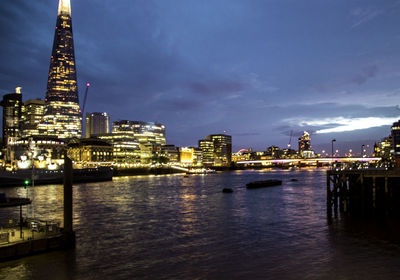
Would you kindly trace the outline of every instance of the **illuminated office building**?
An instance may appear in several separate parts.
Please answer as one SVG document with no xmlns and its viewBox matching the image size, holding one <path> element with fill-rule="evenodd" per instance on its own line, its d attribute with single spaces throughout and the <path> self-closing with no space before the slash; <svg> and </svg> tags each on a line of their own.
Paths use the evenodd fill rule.
<svg viewBox="0 0 400 280">
<path fill-rule="evenodd" d="M 172 163 L 178 163 L 180 160 L 180 153 L 179 148 L 174 145 L 165 145 L 161 147 L 161 154 L 167 158 L 168 158 L 169 162 Z"/>
<path fill-rule="evenodd" d="M 206 140 L 210 140 L 213 142 L 214 150 L 214 165 L 219 166 L 229 166 L 231 162 L 232 152 L 232 138 L 230 135 L 220 134 L 212 134 L 214 135 L 210 135 L 206 136 Z"/>
<path fill-rule="evenodd" d="M 282 152 L 279 147 L 275 146 L 271 146 L 267 148 L 266 155 L 266 159 L 277 159 L 281 157 L 282 153 Z"/>
<path fill-rule="evenodd" d="M 75 137 L 81 138 L 81 120 L 78 96 L 77 80 L 72 29 L 71 11 L 70 0 L 59 0 L 58 13 L 52 52 L 48 76 L 47 89 L 45 101 L 45 112 L 43 122 L 39 125 L 39 129 L 42 134 L 52 135 L 63 139 Z"/>
<path fill-rule="evenodd" d="M 112 145 L 113 159 L 113 164 L 119 167 L 132 167 L 141 164 L 142 160 L 141 155 L 142 155 L 141 148 L 137 140 L 134 136 L 124 133 L 119 133 L 115 132 L 106 134 L 98 135 L 97 138 L 105 140 Z"/>
<path fill-rule="evenodd" d="M 310 136 L 308 132 L 304 131 L 303 135 L 302 136 L 298 138 L 298 147 L 299 153 L 303 153 L 301 152 L 309 150 L 311 149 L 310 139 Z"/>
<path fill-rule="evenodd" d="M 392 161 L 393 157 L 393 140 L 391 135 L 389 136 L 384 138 L 379 142 L 374 144 L 374 152 L 373 156 L 376 157 L 381 157 L 383 161 L 389 162 Z"/>
<path fill-rule="evenodd" d="M 193 165 L 193 164 L 195 157 L 195 149 L 190 147 L 181 147 L 180 149 L 179 147 L 180 155 L 180 163 L 187 165 Z"/>
<path fill-rule="evenodd" d="M 2 125 L 3 135 L 3 145 L 6 146 L 14 144 L 17 139 L 21 136 L 21 128 L 20 123 L 21 115 L 22 99 L 21 88 L 17 87 L 14 93 L 7 94 L 3 96 L 3 99 L 0 104 L 3 108 L 3 121 Z"/>
<path fill-rule="evenodd" d="M 391 126 L 392 145 L 393 152 L 397 165 L 400 165 L 400 120 L 397 122 L 393 123 L 392 128 Z"/>
<path fill-rule="evenodd" d="M 24 102 L 22 107 L 21 126 L 22 133 L 22 137 L 29 137 L 34 135 L 38 135 L 40 134 L 38 129 L 39 123 L 43 120 L 45 106 L 45 102 L 39 99 L 35 99 L 33 100 L 29 100 Z"/>
<path fill-rule="evenodd" d="M 109 126 L 110 122 L 110 119 L 108 114 L 104 112 L 96 112 L 92 113 L 87 113 L 86 116 L 86 138 L 89 138 L 93 136 L 104 134 L 106 134 L 110 132 Z"/>
<path fill-rule="evenodd" d="M 194 154 L 193 165 L 197 166 L 201 166 L 202 165 L 202 161 L 203 157 L 202 152 L 199 148 L 194 148 Z"/>
<path fill-rule="evenodd" d="M 232 154 L 232 138 L 230 135 L 220 134 L 213 134 L 205 137 L 205 140 L 199 140 L 199 149 L 203 151 L 203 165 L 209 165 L 211 149 L 213 153 L 212 160 L 212 165 L 217 166 L 228 166 L 231 164 Z"/>
<path fill-rule="evenodd" d="M 203 165 L 208 166 L 210 166 L 214 164 L 214 145 L 212 141 L 203 139 L 198 141 L 198 147 L 200 151 L 201 149 L 202 155 L 202 161 Z"/>
<path fill-rule="evenodd" d="M 112 133 L 123 133 L 127 134 L 132 135 L 138 139 L 139 143 L 144 144 L 148 144 L 150 143 L 154 145 L 162 146 L 166 144 L 165 127 L 163 124 L 151 122 L 133 121 L 123 120 L 121 121 L 113 122 L 112 129 Z"/>
</svg>

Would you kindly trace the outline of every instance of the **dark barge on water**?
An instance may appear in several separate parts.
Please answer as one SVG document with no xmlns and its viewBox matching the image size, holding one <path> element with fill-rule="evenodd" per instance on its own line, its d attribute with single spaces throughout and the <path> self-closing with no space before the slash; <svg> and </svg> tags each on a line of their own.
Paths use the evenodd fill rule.
<svg viewBox="0 0 400 280">
<path fill-rule="evenodd" d="M 353 216 L 361 216 L 365 217 L 378 216 L 391 216 L 400 217 L 400 168 L 388 169 L 370 169 L 363 169 L 349 170 L 351 169 L 338 170 L 334 169 L 327 171 L 327 209 L 329 217 L 334 212 L 336 216 L 339 211 L 344 214 L 350 214 Z"/>
<path fill-rule="evenodd" d="M 0 171 L 0 187 L 12 186 L 16 186 L 31 185 L 33 181 L 34 185 L 50 184 L 62 184 L 64 179 L 64 169 L 53 170 L 43 169 L 38 169 L 21 169 L 14 171 Z M 73 183 L 93 182 L 104 181 L 112 180 L 113 172 L 112 168 L 108 167 L 98 167 L 94 168 L 73 169 Z"/>
<path fill-rule="evenodd" d="M 257 181 L 251 182 L 247 184 L 246 183 L 246 188 L 249 189 L 253 189 L 267 187 L 275 186 L 283 184 L 281 180 L 263 180 L 261 181 Z"/>
</svg>

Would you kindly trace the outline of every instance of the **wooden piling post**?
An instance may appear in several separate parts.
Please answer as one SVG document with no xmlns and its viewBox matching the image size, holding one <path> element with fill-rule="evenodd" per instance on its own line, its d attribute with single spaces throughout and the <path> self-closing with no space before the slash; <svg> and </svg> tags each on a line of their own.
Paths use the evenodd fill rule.
<svg viewBox="0 0 400 280">
<path fill-rule="evenodd" d="M 347 213 L 348 194 L 348 178 L 345 176 L 343 176 L 343 206 L 343 212 L 346 213 Z"/>
<path fill-rule="evenodd" d="M 361 191 L 361 198 L 362 212 L 363 216 L 366 212 L 366 201 L 365 203 L 366 195 L 366 189 L 364 183 L 364 177 L 361 173 L 360 177 Z"/>
<path fill-rule="evenodd" d="M 334 184 L 333 189 L 333 196 L 334 212 L 336 218 L 338 211 L 338 184 L 339 179 L 337 174 L 335 174 L 333 178 L 334 178 L 333 183 Z"/>
<path fill-rule="evenodd" d="M 372 188 L 372 195 L 373 209 L 376 209 L 376 178 L 377 177 L 373 176 L 372 185 L 373 185 Z"/>
<path fill-rule="evenodd" d="M 389 198 L 388 181 L 388 177 L 389 176 L 385 175 L 385 182 L 384 186 L 385 190 L 385 214 L 387 215 L 389 212 L 390 206 L 389 202 Z"/>
<path fill-rule="evenodd" d="M 327 213 L 328 217 L 331 217 L 332 215 L 332 194 L 330 184 L 331 179 L 330 174 L 331 173 L 327 172 Z"/>
<path fill-rule="evenodd" d="M 66 152 L 65 151 L 64 158 L 64 232 L 68 233 L 72 233 L 73 231 L 73 226 L 72 219 L 73 215 L 72 210 L 73 212 L 72 201 L 72 163 L 71 159 L 68 157 Z"/>
</svg>

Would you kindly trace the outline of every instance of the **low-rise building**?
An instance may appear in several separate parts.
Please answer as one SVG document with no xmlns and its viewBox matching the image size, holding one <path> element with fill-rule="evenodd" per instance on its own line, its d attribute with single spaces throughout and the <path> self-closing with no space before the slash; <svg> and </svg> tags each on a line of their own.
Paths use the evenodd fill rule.
<svg viewBox="0 0 400 280">
<path fill-rule="evenodd" d="M 100 166 L 111 166 L 113 162 L 113 148 L 111 144 L 106 141 L 94 138 L 86 138 L 82 139 L 73 139 L 69 141 L 68 146 L 68 155 L 72 160 L 75 166 L 79 168 L 93 167 Z"/>
</svg>

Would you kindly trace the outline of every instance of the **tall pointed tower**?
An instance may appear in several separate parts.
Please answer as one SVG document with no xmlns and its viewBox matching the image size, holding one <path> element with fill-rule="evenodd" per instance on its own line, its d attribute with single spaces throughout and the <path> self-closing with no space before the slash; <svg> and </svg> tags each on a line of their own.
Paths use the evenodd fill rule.
<svg viewBox="0 0 400 280">
<path fill-rule="evenodd" d="M 82 128 L 78 95 L 77 80 L 75 62 L 73 39 L 70 0 L 59 0 L 58 13 L 54 39 L 52 52 L 48 76 L 47 89 L 45 101 L 46 106 L 43 121 L 39 126 L 39 130 L 44 134 L 56 136 L 65 139 L 75 137 L 80 137 Z"/>
</svg>

